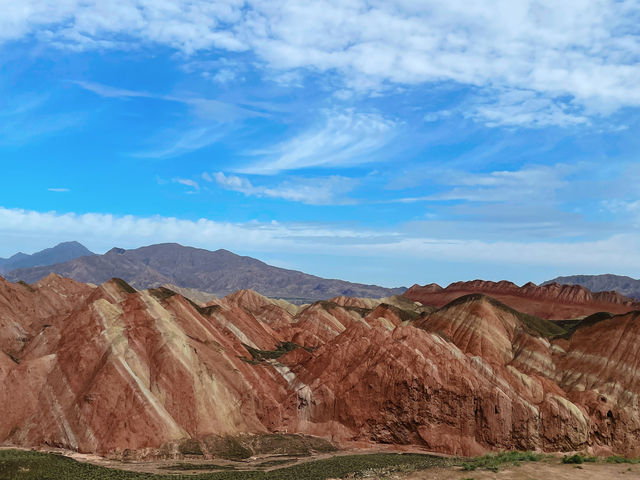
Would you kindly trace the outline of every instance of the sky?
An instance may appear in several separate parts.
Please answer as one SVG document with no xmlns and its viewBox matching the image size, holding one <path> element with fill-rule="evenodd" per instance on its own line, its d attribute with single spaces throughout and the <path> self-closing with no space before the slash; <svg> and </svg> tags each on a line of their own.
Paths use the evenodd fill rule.
<svg viewBox="0 0 640 480">
<path fill-rule="evenodd" d="M 213 250 L 223 248 L 280 266 L 332 278 L 394 286 L 476 279 L 542 282 L 558 275 L 612 273 L 640 277 L 640 7 L 638 0 L 357 1 L 207 0 L 0 0 L 0 257 L 37 251 L 63 241 L 78 240 L 96 253 L 169 241 Z"/>
</svg>

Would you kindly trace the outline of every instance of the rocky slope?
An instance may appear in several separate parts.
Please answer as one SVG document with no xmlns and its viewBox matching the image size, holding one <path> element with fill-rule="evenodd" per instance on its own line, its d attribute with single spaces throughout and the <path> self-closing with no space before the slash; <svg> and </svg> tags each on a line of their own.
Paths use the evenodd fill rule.
<svg viewBox="0 0 640 480">
<path fill-rule="evenodd" d="M 166 288 L 138 291 L 115 278 L 95 287 L 52 275 L 34 285 L 11 283 L 0 279 L 0 406 L 0 442 L 28 446 L 57 446 L 85 452 L 116 455 L 174 455 L 181 451 L 209 455 L 221 436 L 283 432 L 320 436 L 340 446 L 417 445 L 443 453 L 468 455 L 496 449 L 588 450 L 639 455 L 640 412 L 637 400 L 640 389 L 639 361 L 640 313 L 600 314 L 578 322 L 554 323 L 516 310 L 484 294 L 463 296 L 439 309 L 427 308 L 402 298 L 376 300 L 340 297 L 300 307 L 244 290 L 201 306 Z"/>
<path fill-rule="evenodd" d="M 366 285 L 337 280 L 325 279 L 300 272 L 271 266 L 250 257 L 239 256 L 225 250 L 211 251 L 173 244 L 160 244 L 131 250 L 114 248 L 105 254 L 78 258 L 67 262 L 40 267 L 14 270 L 4 275 L 8 280 L 15 281 L 21 280 L 32 283 L 52 272 L 82 282 L 100 284 L 114 277 L 122 278 L 136 288 L 152 288 L 166 284 L 170 284 L 223 296 L 241 289 L 251 289 L 268 296 L 304 301 L 330 298 L 341 295 L 369 297 L 381 297 L 403 293 L 404 288 L 389 289 L 373 285 Z"/>
<path fill-rule="evenodd" d="M 471 294 L 483 294 L 488 295 L 502 302 L 519 311 L 547 319 L 564 319 L 584 317 L 600 311 L 605 311 L 615 313 L 623 313 L 640 308 L 640 303 L 630 298 L 625 297 L 614 291 L 610 291 L 594 293 L 587 289 L 578 285 L 562 285 L 555 283 L 538 286 L 532 283 L 528 283 L 520 287 L 511 282 L 505 281 L 496 282 L 476 280 L 467 282 L 455 282 L 444 288 L 436 284 L 431 284 L 423 286 L 415 285 L 408 289 L 403 295 L 410 300 L 433 306 L 440 307 L 460 297 Z"/>
<path fill-rule="evenodd" d="M 603 274 L 601 275 L 584 275 L 562 276 L 543 283 L 542 285 L 546 285 L 552 283 L 556 283 L 564 285 L 580 285 L 594 292 L 611 291 L 615 291 L 627 297 L 640 300 L 640 280 L 634 279 L 630 277 L 610 274 Z"/>
<path fill-rule="evenodd" d="M 48 248 L 30 255 L 20 252 L 8 258 L 0 258 L 0 272 L 7 272 L 16 269 L 50 265 L 63 262 L 87 255 L 92 255 L 94 254 L 78 242 L 73 241 L 61 243 L 51 248 Z"/>
</svg>

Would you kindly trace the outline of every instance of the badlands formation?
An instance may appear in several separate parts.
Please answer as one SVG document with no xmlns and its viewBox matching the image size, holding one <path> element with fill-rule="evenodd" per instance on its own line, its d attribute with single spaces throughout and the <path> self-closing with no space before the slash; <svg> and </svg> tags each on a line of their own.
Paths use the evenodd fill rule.
<svg viewBox="0 0 640 480">
<path fill-rule="evenodd" d="M 207 454 L 218 439 L 250 434 L 297 433 L 321 437 L 340 447 L 380 445 L 419 446 L 435 452 L 469 455 L 500 449 L 559 451 L 587 449 L 598 454 L 640 455 L 639 365 L 640 317 L 636 303 L 614 294 L 593 294 L 579 287 L 542 286 L 473 282 L 447 287 L 413 287 L 404 295 L 378 300 L 341 297 L 300 307 L 244 290 L 200 305 L 166 288 L 138 291 L 116 278 L 96 287 L 52 274 L 31 285 L 0 280 L 0 405 L 0 442 L 6 445 L 53 446 L 105 455 L 155 456 L 189 450 Z"/>
</svg>

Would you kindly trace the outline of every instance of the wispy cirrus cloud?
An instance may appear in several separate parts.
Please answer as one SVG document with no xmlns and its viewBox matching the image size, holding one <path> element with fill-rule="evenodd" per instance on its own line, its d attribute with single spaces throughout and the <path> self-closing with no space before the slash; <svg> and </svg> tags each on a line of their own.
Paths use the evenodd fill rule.
<svg viewBox="0 0 640 480">
<path fill-rule="evenodd" d="M 190 95 L 180 95 L 158 94 L 140 90 L 125 89 L 94 82 L 80 81 L 74 81 L 73 83 L 86 90 L 105 98 L 123 99 L 136 98 L 163 101 L 181 104 L 187 107 L 191 113 L 189 123 L 182 128 L 173 127 L 160 133 L 156 141 L 157 145 L 140 152 L 135 152 L 133 156 L 144 158 L 167 158 L 177 156 L 204 148 L 220 140 L 224 135 L 229 133 L 229 124 L 238 123 L 248 118 L 269 116 L 265 111 L 269 105 L 261 104 L 254 107 L 250 105 L 244 105 Z"/>
<path fill-rule="evenodd" d="M 448 190 L 432 195 L 430 200 L 461 200 L 471 202 L 492 202 L 519 203 L 526 202 L 545 203 L 552 200 L 558 190 L 566 187 L 570 184 L 565 176 L 576 171 L 577 167 L 563 164 L 551 165 L 528 165 L 516 170 L 502 170 L 485 173 L 457 172 L 447 172 L 439 182 L 452 187 Z M 540 191 L 546 192 L 541 196 Z"/>
<path fill-rule="evenodd" d="M 395 134 L 397 123 L 377 113 L 363 113 L 349 109 L 341 111 L 331 110 L 325 112 L 321 123 L 287 140 L 266 148 L 249 152 L 251 156 L 260 157 L 255 163 L 236 169 L 238 173 L 270 175 L 285 171 L 299 170 L 311 167 L 346 167 L 374 161 L 382 148 L 388 144 Z"/>
<path fill-rule="evenodd" d="M 278 183 L 274 186 L 262 186 L 254 185 L 249 179 L 233 175 L 226 175 L 222 172 L 216 172 L 214 176 L 216 183 L 224 189 L 238 192 L 248 196 L 275 198 L 312 205 L 331 205 L 353 203 L 353 200 L 346 198 L 346 194 L 353 189 L 357 181 L 348 177 L 335 176 L 316 178 L 291 178 Z"/>
<path fill-rule="evenodd" d="M 172 181 L 175 183 L 177 183 L 191 188 L 191 190 L 187 191 L 187 193 L 192 194 L 196 193 L 200 191 L 200 187 L 199 183 L 194 180 L 190 179 L 178 178 L 174 178 Z"/>
<path fill-rule="evenodd" d="M 0 90 L 0 145 L 25 145 L 34 139 L 53 135 L 80 125 L 85 120 L 85 115 L 80 112 L 68 112 L 50 111 L 47 107 L 52 100 L 50 95 L 45 93 L 23 93 L 19 95 L 8 95 Z"/>
<path fill-rule="evenodd" d="M 159 96 L 143 91 L 124 89 L 115 87 L 95 82 L 81 81 L 73 81 L 72 83 L 86 90 L 94 93 L 102 97 L 109 98 L 164 98 Z"/>
<path fill-rule="evenodd" d="M 569 177 L 579 171 L 582 166 L 563 164 L 553 165 L 525 165 L 518 169 L 493 171 L 481 173 L 443 168 L 436 168 L 432 169 L 431 181 L 432 187 L 437 188 L 439 192 L 421 196 L 396 198 L 388 199 L 390 203 L 440 202 L 459 201 L 474 203 L 533 204 L 539 205 L 548 204 L 555 201 L 557 192 L 570 186 Z M 542 190 L 545 194 L 541 195 Z"/>
</svg>

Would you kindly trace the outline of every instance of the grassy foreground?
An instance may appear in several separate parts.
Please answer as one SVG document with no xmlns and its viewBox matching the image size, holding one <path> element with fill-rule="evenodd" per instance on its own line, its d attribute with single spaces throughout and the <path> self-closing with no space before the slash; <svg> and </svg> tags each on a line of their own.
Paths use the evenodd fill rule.
<svg viewBox="0 0 640 480">
<path fill-rule="evenodd" d="M 319 480 L 340 477 L 350 474 L 380 469 L 388 471 L 410 471 L 440 466 L 447 466 L 457 464 L 455 460 L 421 454 L 386 454 L 348 455 L 313 461 L 269 471 L 256 470 L 252 471 L 223 471 L 190 475 L 170 474 L 158 475 L 117 470 L 76 461 L 61 455 L 19 450 L 0 450 L 0 480 L 70 480 L 74 479 L 91 480 L 172 480 L 180 479 L 235 480 L 296 480 L 300 479 Z"/>
<path fill-rule="evenodd" d="M 198 480 L 325 480 L 331 478 L 350 478 L 383 477 L 395 473 L 407 473 L 437 467 L 461 467 L 462 471 L 487 470 L 495 472 L 506 466 L 516 466 L 523 462 L 551 461 L 553 456 L 529 452 L 503 452 L 472 458 L 445 458 L 424 454 L 405 454 L 383 453 L 356 455 L 341 455 L 326 459 L 314 460 L 269 471 L 263 470 L 292 460 L 270 460 L 254 465 L 255 470 L 235 470 L 233 465 L 222 466 L 199 464 L 190 465 L 184 463 L 166 467 L 173 472 L 160 475 L 119 470 L 76 461 L 63 455 L 21 450 L 0 450 L 0 480 L 175 480 L 179 479 Z M 578 454 L 563 456 L 561 463 L 575 464 L 586 462 L 640 464 L 640 459 L 628 459 L 617 456 L 599 458 Z M 184 475 L 179 470 L 188 468 L 192 470 L 209 470 L 205 473 Z"/>
</svg>

